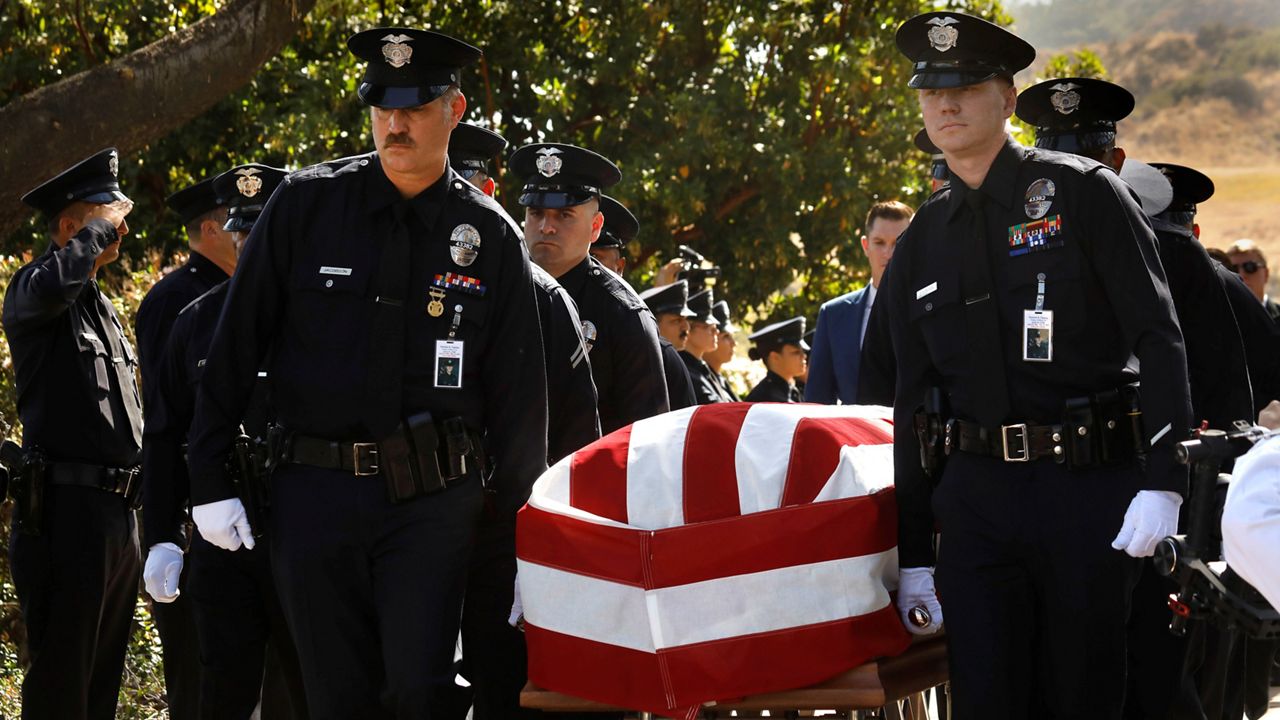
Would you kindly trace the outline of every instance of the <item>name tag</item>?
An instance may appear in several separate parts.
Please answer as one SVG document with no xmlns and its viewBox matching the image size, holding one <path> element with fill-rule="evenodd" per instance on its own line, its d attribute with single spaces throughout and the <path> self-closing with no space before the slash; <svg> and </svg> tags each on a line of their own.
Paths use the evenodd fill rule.
<svg viewBox="0 0 1280 720">
<path fill-rule="evenodd" d="M 921 288 L 916 292 L 916 299 L 921 299 L 931 294 L 937 290 L 938 286 L 937 282 L 933 282 L 928 285 Z"/>
<path fill-rule="evenodd" d="M 351 268 L 327 266 L 322 266 L 319 271 L 319 274 L 324 275 L 349 276 L 353 273 Z"/>
</svg>

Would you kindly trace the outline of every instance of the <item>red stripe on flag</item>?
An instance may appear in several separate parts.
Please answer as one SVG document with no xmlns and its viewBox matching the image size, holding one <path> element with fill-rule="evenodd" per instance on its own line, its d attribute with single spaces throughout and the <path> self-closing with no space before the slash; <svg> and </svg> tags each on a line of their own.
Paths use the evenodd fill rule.
<svg viewBox="0 0 1280 720">
<path fill-rule="evenodd" d="M 880 427 L 877 421 L 854 418 L 811 418 L 802 418 L 795 428 L 781 506 L 787 506 L 812 502 L 838 466 L 841 448 L 847 446 L 892 444 L 892 433 Z"/>
<path fill-rule="evenodd" d="M 668 713 L 683 707 L 806 686 L 821 682 L 875 658 L 900 654 L 910 645 L 910 639 L 892 606 L 854 618 L 674 648 L 651 654 L 564 635 L 527 624 L 529 680 L 540 687 L 623 708 Z M 671 679 L 671 690 L 664 692 L 663 675 Z"/>
<path fill-rule="evenodd" d="M 683 492 L 684 520 L 687 525 L 740 515 L 735 455 L 741 428 L 752 404 L 741 403 L 717 407 L 705 406 L 695 410 L 689 422 L 686 434 L 683 468 L 684 475 Z"/>
<path fill-rule="evenodd" d="M 627 426 L 612 433 L 574 454 L 570 468 L 570 505 L 593 514 L 623 523 L 628 522 L 627 507 L 627 462 L 631 427 Z"/>
<path fill-rule="evenodd" d="M 773 510 L 711 522 L 665 529 L 655 532 L 650 542 L 652 583 L 648 588 L 670 587 L 737 575 L 884 552 L 897 546 L 897 513 L 894 491 L 890 488 L 873 495 Z M 869 577 L 868 582 L 880 582 Z"/>
<path fill-rule="evenodd" d="M 527 504 L 517 515 L 517 556 L 523 560 L 583 575 L 638 587 L 644 587 L 644 566 L 647 561 L 645 546 L 645 532 L 601 525 L 545 511 Z"/>
</svg>

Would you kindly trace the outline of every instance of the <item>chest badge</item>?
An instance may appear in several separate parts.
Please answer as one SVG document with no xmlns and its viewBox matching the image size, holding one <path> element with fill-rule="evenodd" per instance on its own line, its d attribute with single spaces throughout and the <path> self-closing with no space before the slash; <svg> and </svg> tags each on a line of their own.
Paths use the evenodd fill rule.
<svg viewBox="0 0 1280 720">
<path fill-rule="evenodd" d="M 1028 187 L 1025 197 L 1026 202 L 1024 208 L 1026 216 L 1030 219 L 1035 220 L 1042 218 L 1047 214 L 1053 202 L 1056 190 L 1055 185 L 1050 179 L 1042 178 L 1035 181 Z"/>
<path fill-rule="evenodd" d="M 461 224 L 452 231 L 450 241 L 451 245 L 450 250 L 451 257 L 456 264 L 462 267 L 467 267 L 473 264 L 477 257 L 481 243 L 481 236 L 477 229 L 469 224 Z"/>
<path fill-rule="evenodd" d="M 590 321 L 583 321 L 581 324 L 581 329 L 586 351 L 590 352 L 598 336 L 598 332 L 596 326 Z"/>
</svg>

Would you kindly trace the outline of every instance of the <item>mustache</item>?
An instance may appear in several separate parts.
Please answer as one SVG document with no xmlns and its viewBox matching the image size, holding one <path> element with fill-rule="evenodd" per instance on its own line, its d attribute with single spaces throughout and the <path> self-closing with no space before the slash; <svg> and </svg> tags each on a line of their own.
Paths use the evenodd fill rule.
<svg viewBox="0 0 1280 720">
<path fill-rule="evenodd" d="M 384 146 L 394 146 L 396 145 L 413 148 L 415 144 L 411 137 L 406 133 L 392 133 L 387 135 L 384 141 Z"/>
</svg>

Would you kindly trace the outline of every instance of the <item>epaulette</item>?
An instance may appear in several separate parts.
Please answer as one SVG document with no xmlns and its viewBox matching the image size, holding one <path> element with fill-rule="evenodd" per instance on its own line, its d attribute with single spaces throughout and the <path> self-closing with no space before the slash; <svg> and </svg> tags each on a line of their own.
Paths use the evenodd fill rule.
<svg viewBox="0 0 1280 720">
<path fill-rule="evenodd" d="M 1088 158 L 1074 154 L 1037 148 L 1028 148 L 1025 159 L 1029 161 L 1064 166 L 1073 170 L 1082 175 L 1089 175 L 1101 169 L 1107 168 L 1107 166 Z"/>
<path fill-rule="evenodd" d="M 589 272 L 594 281 L 598 283 L 604 290 L 627 306 L 631 310 L 647 309 L 643 302 L 626 281 L 591 258 L 591 268 Z"/>
<path fill-rule="evenodd" d="M 230 278 L 219 283 L 193 300 L 181 309 L 178 313 L 179 316 L 195 308 L 208 298 L 226 291 L 229 286 Z"/>
<path fill-rule="evenodd" d="M 284 183 L 291 184 L 318 179 L 332 178 L 356 172 L 369 165 L 369 158 L 373 156 L 371 152 L 366 154 L 326 161 L 295 171 L 286 176 Z"/>
</svg>

